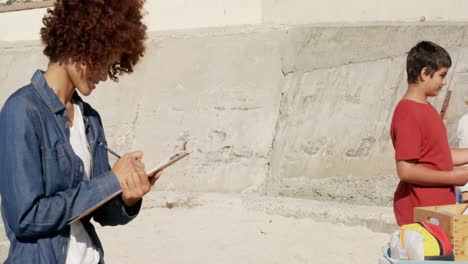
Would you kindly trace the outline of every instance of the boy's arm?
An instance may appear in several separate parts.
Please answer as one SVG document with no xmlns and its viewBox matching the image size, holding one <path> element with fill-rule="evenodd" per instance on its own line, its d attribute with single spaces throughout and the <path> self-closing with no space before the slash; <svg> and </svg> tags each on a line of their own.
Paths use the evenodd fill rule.
<svg viewBox="0 0 468 264">
<path fill-rule="evenodd" d="M 457 131 L 458 147 L 461 148 L 467 148 L 468 146 L 468 114 L 464 114 L 458 123 Z M 458 187 L 461 192 L 461 199 L 463 203 L 467 203 L 468 201 L 468 184 L 463 185 L 465 186 Z M 454 153 L 458 152 L 458 150 L 452 149 L 452 159 L 454 159 L 454 164 L 455 162 L 455 156 L 458 155 Z M 466 164 L 466 162 L 463 163 Z"/>
<path fill-rule="evenodd" d="M 417 163 L 417 160 L 402 160 L 396 162 L 397 172 L 400 180 L 413 184 L 424 186 L 458 185 L 456 186 L 464 185 L 468 180 L 468 168 L 464 167 L 457 167 L 450 171 L 442 171 L 434 170 Z"/>
<path fill-rule="evenodd" d="M 456 166 L 468 164 L 468 148 L 453 148 L 452 147 L 451 152 L 453 163 L 453 165 Z"/>
<path fill-rule="evenodd" d="M 460 165 L 464 165 L 468 164 L 468 148 L 458 148 L 456 149 L 451 149 L 452 156 L 453 162 L 455 166 Z M 468 184 L 464 184 L 466 185 L 459 187 L 461 192 L 461 199 L 463 203 L 468 203 Z"/>
</svg>

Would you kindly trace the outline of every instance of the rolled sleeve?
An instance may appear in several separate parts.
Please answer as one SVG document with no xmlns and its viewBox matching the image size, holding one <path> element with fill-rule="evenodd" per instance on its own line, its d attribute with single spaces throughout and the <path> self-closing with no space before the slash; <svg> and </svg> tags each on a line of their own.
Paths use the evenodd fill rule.
<svg viewBox="0 0 468 264">
<path fill-rule="evenodd" d="M 122 225 L 127 224 L 137 216 L 141 208 L 142 203 L 141 199 L 138 203 L 131 207 L 126 207 L 123 202 L 121 198 L 121 193 L 119 195 L 113 198 L 102 206 L 97 209 L 93 214 L 94 220 L 103 226 L 110 225 L 108 226 Z M 113 185 L 114 184 L 118 185 L 120 191 L 120 186 L 117 178 L 111 170 L 105 175 L 112 175 L 114 179 Z"/>
</svg>

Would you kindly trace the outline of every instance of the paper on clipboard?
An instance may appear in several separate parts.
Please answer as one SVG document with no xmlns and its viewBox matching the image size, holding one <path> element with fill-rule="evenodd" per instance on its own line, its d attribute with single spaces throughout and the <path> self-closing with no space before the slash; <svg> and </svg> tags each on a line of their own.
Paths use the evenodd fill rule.
<svg viewBox="0 0 468 264">
<path fill-rule="evenodd" d="M 188 156 L 191 152 L 185 151 L 186 150 L 176 153 L 169 158 L 165 161 L 161 163 L 148 172 L 148 177 L 153 177 L 159 171 L 163 170 L 178 161 Z"/>
<path fill-rule="evenodd" d="M 156 173 L 170 166 L 180 160 L 188 156 L 191 152 L 187 151 L 183 150 L 185 151 L 181 151 L 174 154 L 165 161 L 161 163 L 148 172 L 147 174 L 149 178 L 154 177 Z M 90 208 L 72 220 L 68 223 L 70 225 L 78 221 L 84 217 L 88 215 L 107 202 L 121 194 L 122 192 L 120 189 L 119 191 L 111 195 L 96 205 Z"/>
</svg>

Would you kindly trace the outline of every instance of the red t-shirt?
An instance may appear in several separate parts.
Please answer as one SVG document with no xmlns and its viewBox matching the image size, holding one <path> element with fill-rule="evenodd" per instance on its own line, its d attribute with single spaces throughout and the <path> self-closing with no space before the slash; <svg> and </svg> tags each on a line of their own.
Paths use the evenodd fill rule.
<svg viewBox="0 0 468 264">
<path fill-rule="evenodd" d="M 391 136 L 395 152 L 395 158 L 397 161 L 404 160 L 418 160 L 418 163 L 431 169 L 442 171 L 449 171 L 453 170 L 453 163 L 445 126 L 437 111 L 429 104 L 420 103 L 405 99 L 402 99 L 395 108 L 391 126 Z M 394 196 L 394 211 L 397 222 L 400 225 L 408 224 L 413 222 L 413 207 L 428 206 L 452 204 L 456 203 L 455 198 L 454 189 L 452 185 L 434 187 L 420 186 L 400 181 Z"/>
</svg>

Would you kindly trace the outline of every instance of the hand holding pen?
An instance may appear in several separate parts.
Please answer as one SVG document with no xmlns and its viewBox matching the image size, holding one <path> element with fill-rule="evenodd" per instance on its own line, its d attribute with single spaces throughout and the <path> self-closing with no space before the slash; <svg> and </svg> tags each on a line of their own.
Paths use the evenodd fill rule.
<svg viewBox="0 0 468 264">
<path fill-rule="evenodd" d="M 127 207 L 131 207 L 141 200 L 143 196 L 151 190 L 151 187 L 156 181 L 159 178 L 160 174 L 150 179 L 147 176 L 144 165 L 141 160 L 143 155 L 142 151 L 137 151 L 125 154 L 121 156 L 107 147 L 107 146 L 100 141 L 99 145 L 104 148 L 118 159 L 111 169 L 118 179 L 122 192 L 122 200 Z"/>
</svg>

